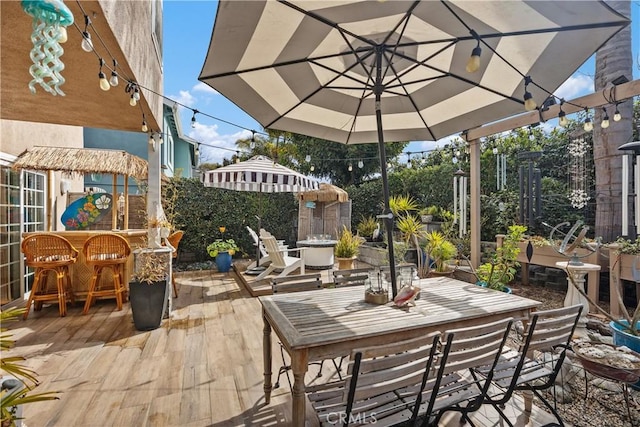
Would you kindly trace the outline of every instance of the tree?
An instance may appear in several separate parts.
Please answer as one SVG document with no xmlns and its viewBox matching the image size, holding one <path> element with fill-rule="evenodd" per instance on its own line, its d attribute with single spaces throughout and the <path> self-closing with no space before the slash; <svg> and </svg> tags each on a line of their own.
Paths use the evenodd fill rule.
<svg viewBox="0 0 640 427">
<path fill-rule="evenodd" d="M 594 160 L 596 172 L 596 210 L 595 229 L 596 235 L 603 237 L 604 241 L 614 241 L 621 230 L 622 211 L 621 206 L 622 182 L 621 170 L 622 160 L 622 152 L 618 150 L 619 146 L 631 140 L 633 133 L 633 126 L 632 121 L 633 107 L 631 99 L 615 105 L 623 118 L 618 122 L 611 120 L 611 126 L 606 128 L 596 125 L 593 132 L 594 154 Z M 596 52 L 595 91 L 601 91 L 611 98 L 616 92 L 612 87 L 612 81 L 622 75 L 632 78 L 631 26 L 627 26 L 612 38 Z M 608 5 L 626 17 L 630 17 L 630 0 L 625 0 L 607 1 Z M 613 107 L 609 106 L 609 110 L 596 109 L 594 116 L 596 124 L 600 124 L 606 114 L 613 118 Z"/>
</svg>

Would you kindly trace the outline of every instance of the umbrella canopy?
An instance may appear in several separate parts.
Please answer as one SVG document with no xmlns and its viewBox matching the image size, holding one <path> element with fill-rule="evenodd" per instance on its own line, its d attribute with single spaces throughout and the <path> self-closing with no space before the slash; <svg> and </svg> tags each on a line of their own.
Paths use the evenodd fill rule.
<svg viewBox="0 0 640 427">
<path fill-rule="evenodd" d="M 236 1 L 220 0 L 209 50 L 199 78 L 238 105 L 266 128 L 284 130 L 348 144 L 379 142 L 385 207 L 389 213 L 384 141 L 434 140 L 524 111 L 524 107 L 535 108 L 534 101 L 539 105 L 606 41 L 630 22 L 600 1 L 331 1 Z M 392 285 L 395 294 L 395 270 L 393 261 L 393 245 L 389 245 Z M 391 227 L 387 226 L 388 240 L 392 240 Z"/>
<path fill-rule="evenodd" d="M 241 191 L 274 193 L 283 192 L 302 192 L 312 190 L 316 190 L 320 187 L 318 182 L 300 173 L 279 164 L 264 156 L 255 156 L 248 160 L 205 172 L 204 181 L 205 186 Z"/>
</svg>

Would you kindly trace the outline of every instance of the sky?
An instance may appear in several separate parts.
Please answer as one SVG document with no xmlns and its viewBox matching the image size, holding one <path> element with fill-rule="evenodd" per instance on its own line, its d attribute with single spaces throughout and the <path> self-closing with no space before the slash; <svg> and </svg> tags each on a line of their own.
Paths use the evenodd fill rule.
<svg viewBox="0 0 640 427">
<path fill-rule="evenodd" d="M 212 162 L 221 162 L 224 157 L 229 158 L 234 154 L 236 140 L 251 137 L 251 130 L 262 131 L 262 126 L 224 97 L 198 79 L 209 45 L 218 1 L 201 0 L 197 1 L 173 0 L 164 0 L 163 27 L 164 95 L 173 100 L 217 118 L 217 120 L 198 114 L 195 128 L 191 127 L 192 110 L 181 108 L 180 113 L 183 133 L 201 143 L 201 161 Z M 593 78 L 595 67 L 595 59 L 591 58 L 554 93 L 557 97 L 569 100 L 593 92 Z M 631 4 L 632 16 L 632 38 L 634 57 L 634 79 L 640 78 L 640 0 L 633 0 Z M 438 142 L 428 141 L 413 141 L 406 147 L 405 152 L 416 152 L 433 149 L 437 146 L 442 146 L 450 139 L 458 136 L 454 135 Z M 546 126 L 554 125 L 550 120 Z"/>
</svg>

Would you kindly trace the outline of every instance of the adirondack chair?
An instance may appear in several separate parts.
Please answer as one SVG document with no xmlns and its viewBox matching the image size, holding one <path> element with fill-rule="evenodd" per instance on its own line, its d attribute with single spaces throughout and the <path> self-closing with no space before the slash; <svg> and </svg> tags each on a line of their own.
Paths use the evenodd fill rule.
<svg viewBox="0 0 640 427">
<path fill-rule="evenodd" d="M 282 249 L 278 244 L 278 241 L 269 233 L 264 230 L 260 230 L 260 238 L 264 245 L 270 259 L 272 263 L 263 272 L 256 277 L 256 280 L 260 280 L 276 271 L 280 271 L 277 277 L 282 277 L 287 275 L 300 268 L 300 274 L 305 274 L 304 251 L 309 248 Z M 296 251 L 300 253 L 300 257 L 292 257 L 287 254 L 292 251 Z"/>
<path fill-rule="evenodd" d="M 262 240 L 259 239 L 258 235 L 251 227 L 247 226 L 247 229 L 254 241 L 254 246 L 258 246 L 260 251 L 260 255 L 259 264 L 257 264 L 257 260 L 248 265 L 247 270 L 253 269 L 258 266 L 265 266 L 271 262 L 271 260 Z M 284 244 L 284 240 L 277 240 L 279 246 L 281 250 L 285 250 L 289 247 Z"/>
</svg>

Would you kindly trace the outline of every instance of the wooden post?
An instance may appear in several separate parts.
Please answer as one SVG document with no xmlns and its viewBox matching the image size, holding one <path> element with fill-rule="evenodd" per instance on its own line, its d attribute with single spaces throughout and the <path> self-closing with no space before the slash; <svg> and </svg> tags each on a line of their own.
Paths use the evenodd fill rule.
<svg viewBox="0 0 640 427">
<path fill-rule="evenodd" d="M 118 229 L 117 228 L 117 218 L 118 214 L 117 209 L 117 202 L 118 198 L 117 189 L 117 174 L 114 173 L 112 176 L 112 230 Z"/>
<path fill-rule="evenodd" d="M 128 179 L 128 175 L 124 175 L 124 189 L 123 191 L 125 203 L 124 208 L 124 214 L 123 229 L 128 231 L 129 227 L 129 208 Z"/>
<path fill-rule="evenodd" d="M 46 227 L 49 232 L 53 231 L 53 223 L 55 203 L 55 199 L 56 195 L 54 193 L 53 188 L 54 174 L 52 170 L 48 170 L 47 175 L 47 195 L 49 203 L 48 202 L 47 222 Z"/>
</svg>

